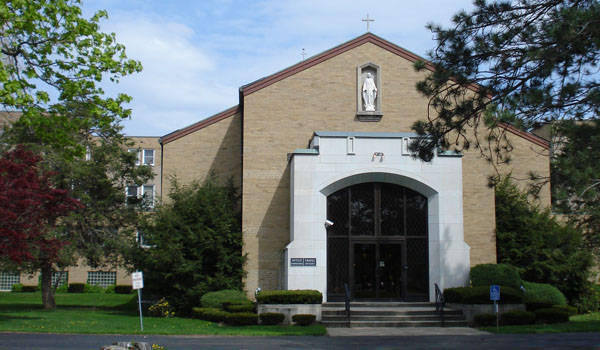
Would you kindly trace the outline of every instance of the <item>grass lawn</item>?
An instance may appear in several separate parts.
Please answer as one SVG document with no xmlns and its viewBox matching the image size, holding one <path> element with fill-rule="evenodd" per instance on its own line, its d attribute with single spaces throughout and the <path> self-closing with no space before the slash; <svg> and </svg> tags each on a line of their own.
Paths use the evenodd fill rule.
<svg viewBox="0 0 600 350">
<path fill-rule="evenodd" d="M 482 330 L 497 333 L 501 333 L 505 334 L 512 333 L 553 333 L 576 332 L 600 332 L 600 312 L 597 312 L 588 314 L 570 317 L 570 322 L 566 323 L 543 325 L 506 326 L 501 326 L 497 332 L 496 327 L 491 327 L 479 328 Z"/>
<path fill-rule="evenodd" d="M 326 331 L 322 325 L 317 324 L 305 327 L 295 326 L 246 326 L 242 327 L 222 326 L 212 322 L 183 318 L 164 318 L 144 317 L 144 332 L 140 332 L 140 322 L 136 304 L 137 295 L 101 294 L 78 294 L 60 293 L 56 294 L 57 309 L 53 311 L 43 310 L 41 303 L 41 293 L 0 293 L 0 332 L 74 333 L 99 334 L 150 334 L 173 335 L 239 335 L 252 336 L 275 335 L 324 335 Z"/>
</svg>

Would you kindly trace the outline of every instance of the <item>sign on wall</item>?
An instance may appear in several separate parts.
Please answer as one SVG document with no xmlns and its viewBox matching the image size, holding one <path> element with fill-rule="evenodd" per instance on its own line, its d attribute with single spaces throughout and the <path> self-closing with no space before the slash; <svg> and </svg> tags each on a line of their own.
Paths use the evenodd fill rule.
<svg viewBox="0 0 600 350">
<path fill-rule="evenodd" d="M 290 258 L 290 266 L 311 266 L 316 267 L 316 258 Z"/>
</svg>

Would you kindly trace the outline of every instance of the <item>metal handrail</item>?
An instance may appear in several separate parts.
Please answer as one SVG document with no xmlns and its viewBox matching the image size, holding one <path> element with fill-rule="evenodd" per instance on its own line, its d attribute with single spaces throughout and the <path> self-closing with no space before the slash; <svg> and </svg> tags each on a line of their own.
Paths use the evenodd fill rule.
<svg viewBox="0 0 600 350">
<path fill-rule="evenodd" d="M 440 314 L 442 322 L 442 326 L 444 326 L 444 311 L 445 301 L 442 293 L 437 283 L 435 283 L 435 298 L 436 311 Z"/>
<path fill-rule="evenodd" d="M 344 283 L 345 295 L 345 312 L 346 310 L 347 322 L 349 328 L 350 326 L 350 301 L 351 297 L 349 287 L 347 283 Z"/>
</svg>

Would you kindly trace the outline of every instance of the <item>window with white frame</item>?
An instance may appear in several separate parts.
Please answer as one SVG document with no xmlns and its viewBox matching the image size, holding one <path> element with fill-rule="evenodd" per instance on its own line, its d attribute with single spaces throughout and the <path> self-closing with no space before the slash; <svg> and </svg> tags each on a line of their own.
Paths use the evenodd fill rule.
<svg viewBox="0 0 600 350">
<path fill-rule="evenodd" d="M 68 272 L 66 271 L 60 272 L 62 271 L 54 271 L 52 274 L 52 285 L 55 286 L 62 286 L 67 284 L 68 280 Z"/>
<path fill-rule="evenodd" d="M 130 148 L 132 149 L 128 149 L 128 152 L 137 154 L 136 155 L 136 160 L 135 165 L 140 165 L 141 151 L 140 149 Z"/>
<path fill-rule="evenodd" d="M 144 185 L 140 186 L 134 185 L 130 185 L 132 186 L 127 186 L 126 191 L 127 203 L 131 205 L 141 203 L 148 208 L 153 208 L 155 203 L 155 185 Z"/>
<path fill-rule="evenodd" d="M 137 242 L 139 247 L 144 248 L 150 248 L 152 247 L 148 244 L 147 243 L 145 239 L 144 234 L 143 232 L 138 230 L 137 232 L 136 241 Z"/>
<path fill-rule="evenodd" d="M 143 164 L 153 166 L 154 164 L 154 150 L 152 149 L 144 149 L 143 152 Z"/>
<path fill-rule="evenodd" d="M 0 272 L 0 291 L 11 291 L 12 287 L 12 285 L 20 283 L 20 273 L 6 272 L 2 271 L 4 272 Z"/>
<path fill-rule="evenodd" d="M 139 200 L 138 197 L 139 186 L 133 185 L 131 186 L 127 186 L 126 189 L 127 204 L 137 204 Z"/>
<path fill-rule="evenodd" d="M 99 286 L 105 288 L 111 285 L 116 285 L 116 272 L 100 271 L 88 271 L 87 284 Z"/>
</svg>

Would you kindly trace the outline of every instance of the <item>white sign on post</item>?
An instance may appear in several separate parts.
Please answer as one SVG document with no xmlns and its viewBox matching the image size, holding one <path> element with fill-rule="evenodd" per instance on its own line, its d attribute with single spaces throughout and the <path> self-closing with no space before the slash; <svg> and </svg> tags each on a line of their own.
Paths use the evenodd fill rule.
<svg viewBox="0 0 600 350">
<path fill-rule="evenodd" d="M 132 274 L 132 288 L 135 290 L 143 288 L 143 276 L 142 272 L 135 272 L 133 273 Z"/>
</svg>

